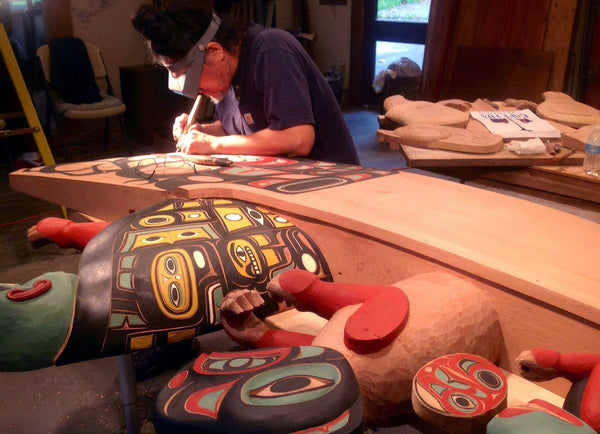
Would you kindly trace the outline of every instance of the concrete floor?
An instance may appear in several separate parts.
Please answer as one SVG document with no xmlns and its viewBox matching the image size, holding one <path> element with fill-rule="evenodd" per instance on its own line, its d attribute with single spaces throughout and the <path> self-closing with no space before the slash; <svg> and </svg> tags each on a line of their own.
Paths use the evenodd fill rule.
<svg viewBox="0 0 600 434">
<path fill-rule="evenodd" d="M 111 433 L 126 432 L 119 387 L 116 358 L 106 358 L 60 367 L 53 367 L 25 373 L 0 373 L 0 433 Z M 8 183 L 8 172 L 5 167 L 0 173 L 0 240 L 5 252 L 0 257 L 0 282 L 24 283 L 46 271 L 56 270 L 77 273 L 79 254 L 72 249 L 63 250 L 50 244 L 38 250 L 32 249 L 25 237 L 26 229 L 46 214 L 60 216 L 60 209 L 55 205 L 12 191 Z M 364 166 L 384 168 L 406 168 L 406 163 L 398 152 L 392 152 L 375 140 L 375 131 L 378 127 L 376 111 L 353 110 L 345 112 L 346 118 Z M 538 202 L 600 223 L 600 209 L 598 205 L 550 194 L 539 194 L 527 189 L 508 188 L 500 185 L 488 185 L 468 183 L 476 187 L 484 188 Z M 176 370 L 170 370 L 159 376 L 138 384 L 137 410 L 143 432 L 152 433 L 152 407 L 156 395 Z M 200 338 L 201 347 L 206 351 L 224 351 L 237 347 L 221 331 Z M 75 158 L 92 159 L 125 155 L 124 149 L 112 147 L 90 154 L 81 155 Z M 151 152 L 147 147 L 133 144 L 135 152 L 141 154 Z M 390 432 L 422 432 L 410 427 L 402 427 Z M 430 173 L 413 169 L 408 170 L 426 174 Z"/>
</svg>

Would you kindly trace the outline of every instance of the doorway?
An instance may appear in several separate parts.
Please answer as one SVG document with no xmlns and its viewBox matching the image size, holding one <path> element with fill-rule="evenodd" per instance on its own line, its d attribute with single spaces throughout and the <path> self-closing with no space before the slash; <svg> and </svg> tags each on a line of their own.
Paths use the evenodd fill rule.
<svg viewBox="0 0 600 434">
<path fill-rule="evenodd" d="M 374 79 L 380 74 L 380 78 L 385 76 L 389 66 L 394 63 L 405 62 L 413 69 L 416 65 L 422 72 L 428 21 L 430 12 L 431 0 L 366 0 L 352 2 L 352 53 L 351 64 L 355 75 L 350 77 L 351 89 L 351 101 L 360 105 L 379 106 L 383 95 L 378 95 L 373 88 Z M 410 58 L 410 62 L 401 60 Z M 384 88 L 380 93 L 386 92 Z"/>
</svg>

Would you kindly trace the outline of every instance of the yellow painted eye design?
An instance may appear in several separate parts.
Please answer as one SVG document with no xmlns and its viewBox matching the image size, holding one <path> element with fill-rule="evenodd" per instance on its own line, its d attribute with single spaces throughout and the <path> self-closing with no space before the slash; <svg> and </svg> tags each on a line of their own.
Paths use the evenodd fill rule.
<svg viewBox="0 0 600 434">
<path fill-rule="evenodd" d="M 262 267 L 255 247 L 247 240 L 239 239 L 228 243 L 227 247 L 227 251 L 235 268 L 239 275 L 249 278 L 260 276 L 262 272 Z"/>
<path fill-rule="evenodd" d="M 151 276 L 153 289 L 158 307 L 167 317 L 174 319 L 186 319 L 191 317 L 198 311 L 198 297 L 195 288 L 195 274 L 191 259 L 186 251 L 181 249 L 176 249 L 164 252 L 155 257 L 152 266 Z"/>
</svg>

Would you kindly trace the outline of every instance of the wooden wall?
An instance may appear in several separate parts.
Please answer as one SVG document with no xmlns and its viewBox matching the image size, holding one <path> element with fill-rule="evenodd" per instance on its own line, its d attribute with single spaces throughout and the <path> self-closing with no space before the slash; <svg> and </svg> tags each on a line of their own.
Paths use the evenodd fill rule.
<svg viewBox="0 0 600 434">
<path fill-rule="evenodd" d="M 73 36 L 73 31 L 70 1 L 68 0 L 44 0 L 42 3 L 42 7 L 44 22 L 46 38 L 47 41 L 55 38 L 69 36 Z"/>
<path fill-rule="evenodd" d="M 547 89 L 562 91 L 573 25 L 578 0 L 432 0 L 432 5 L 424 64 L 424 83 L 423 100 L 443 100 L 453 93 L 452 84 L 460 83 L 461 65 L 456 64 L 457 53 L 464 51 L 463 47 L 480 48 L 487 48 L 487 53 L 493 53 L 495 49 L 514 50 L 523 60 L 531 53 L 538 55 L 546 51 L 550 60 L 549 72 L 539 80 L 548 80 L 544 85 Z M 492 63 L 488 66 L 492 72 L 496 65 Z M 524 91 L 529 83 L 522 83 Z M 506 95 L 506 97 L 519 97 L 519 95 Z M 494 55 L 490 54 L 490 59 L 495 59 Z"/>
</svg>

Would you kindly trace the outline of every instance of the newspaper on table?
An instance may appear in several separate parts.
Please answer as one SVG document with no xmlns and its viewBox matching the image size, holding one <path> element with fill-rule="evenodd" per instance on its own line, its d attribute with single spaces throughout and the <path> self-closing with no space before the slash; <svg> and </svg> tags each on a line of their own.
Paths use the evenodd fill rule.
<svg viewBox="0 0 600 434">
<path fill-rule="evenodd" d="M 480 122 L 492 133 L 500 135 L 506 139 L 549 138 L 561 138 L 561 132 L 547 121 L 539 117 L 529 109 L 524 110 L 506 111 L 471 111 L 470 113 L 472 118 Z"/>
</svg>

